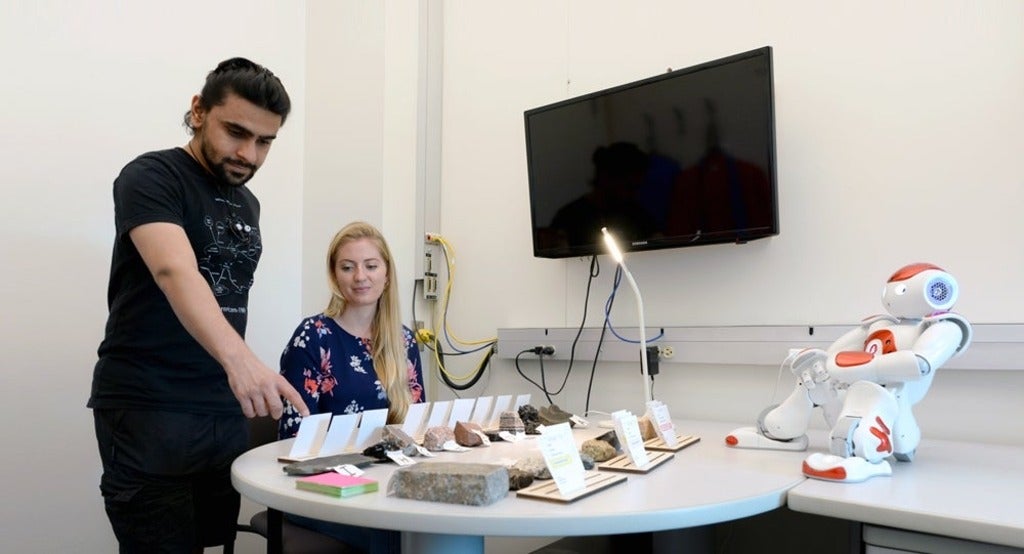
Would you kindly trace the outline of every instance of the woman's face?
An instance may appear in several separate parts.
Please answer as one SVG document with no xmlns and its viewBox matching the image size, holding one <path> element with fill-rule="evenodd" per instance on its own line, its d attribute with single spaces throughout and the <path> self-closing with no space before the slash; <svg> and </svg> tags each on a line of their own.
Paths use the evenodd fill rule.
<svg viewBox="0 0 1024 554">
<path fill-rule="evenodd" d="M 348 242 L 337 249 L 335 258 L 334 275 L 338 288 L 346 302 L 347 306 L 358 306 L 375 305 L 385 289 L 388 277 L 386 264 L 381 253 L 370 239 L 362 238 Z"/>
</svg>

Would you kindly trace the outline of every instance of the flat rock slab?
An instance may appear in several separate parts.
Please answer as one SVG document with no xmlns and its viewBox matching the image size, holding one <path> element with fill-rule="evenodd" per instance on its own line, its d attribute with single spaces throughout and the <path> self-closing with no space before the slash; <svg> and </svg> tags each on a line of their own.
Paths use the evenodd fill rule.
<svg viewBox="0 0 1024 554">
<path fill-rule="evenodd" d="M 400 498 L 456 504 L 484 506 L 489 505 L 505 497 L 509 489 L 509 476 L 506 466 L 492 464 L 440 462 L 426 462 L 400 468 L 393 473 L 388 485 L 388 493 Z"/>
</svg>

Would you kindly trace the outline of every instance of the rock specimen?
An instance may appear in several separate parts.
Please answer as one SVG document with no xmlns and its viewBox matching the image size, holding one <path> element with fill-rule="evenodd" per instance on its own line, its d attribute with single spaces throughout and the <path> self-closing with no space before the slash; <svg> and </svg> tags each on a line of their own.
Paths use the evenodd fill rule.
<svg viewBox="0 0 1024 554">
<path fill-rule="evenodd" d="M 538 456 L 532 456 L 515 461 L 511 469 L 523 471 L 530 474 L 537 479 L 551 479 L 551 475 L 542 457 Z"/>
<path fill-rule="evenodd" d="M 472 447 L 478 446 L 483 443 L 482 430 L 479 424 L 471 422 L 457 422 L 454 431 L 454 437 L 456 442 L 461 446 Z"/>
<path fill-rule="evenodd" d="M 581 446 L 581 455 L 586 455 L 596 462 L 604 462 L 616 456 L 616 450 L 608 442 L 597 439 L 590 439 L 583 442 Z"/>
<path fill-rule="evenodd" d="M 395 442 L 404 449 L 406 447 L 410 445 L 415 445 L 416 441 L 403 430 L 401 425 L 393 424 L 382 427 L 382 440 L 386 441 L 390 440 Z"/>
<path fill-rule="evenodd" d="M 641 436 L 644 441 L 657 437 L 657 433 L 653 422 L 649 416 L 645 415 L 638 418 L 638 425 L 640 430 Z"/>
<path fill-rule="evenodd" d="M 407 456 L 415 456 L 419 454 L 415 444 L 410 444 L 403 446 L 397 442 L 391 439 L 386 439 L 366 448 L 362 453 L 365 456 L 373 458 L 379 461 L 389 461 L 388 452 L 400 451 Z"/>
<path fill-rule="evenodd" d="M 558 424 L 565 422 L 569 422 L 571 427 L 575 425 L 570 419 L 572 414 L 561 409 L 556 405 L 553 404 L 548 406 L 540 408 L 538 411 L 538 418 L 541 424 L 548 426 Z"/>
<path fill-rule="evenodd" d="M 516 491 L 530 486 L 534 482 L 534 477 L 531 473 L 518 469 L 513 468 L 509 470 L 509 490 Z"/>
<path fill-rule="evenodd" d="M 585 453 L 581 453 L 580 456 L 581 462 L 585 470 L 590 470 L 594 469 L 595 465 L 595 461 L 592 457 Z"/>
<path fill-rule="evenodd" d="M 363 455 L 374 458 L 381 461 L 388 461 L 387 452 L 402 450 L 402 447 L 396 442 L 388 440 L 383 440 L 366 448 L 362 453 Z"/>
<path fill-rule="evenodd" d="M 523 421 L 515 411 L 508 410 L 501 413 L 499 419 L 499 431 L 504 431 L 515 434 L 521 433 L 525 433 L 525 426 Z"/>
<path fill-rule="evenodd" d="M 606 442 L 612 446 L 616 452 L 621 451 L 621 447 L 616 433 L 613 429 L 595 438 L 594 440 L 598 440 Z"/>
<path fill-rule="evenodd" d="M 509 489 L 509 470 L 502 465 L 473 463 L 427 462 L 398 468 L 393 474 L 388 485 L 388 494 L 400 498 L 479 506 L 489 505 L 505 497 Z"/>
<path fill-rule="evenodd" d="M 524 424 L 524 429 L 527 434 L 535 435 L 540 434 L 536 427 L 540 424 L 538 410 L 532 405 L 527 404 L 522 406 L 518 409 L 518 414 Z"/>
<path fill-rule="evenodd" d="M 428 450 L 433 451 L 442 451 L 445 442 L 455 439 L 453 430 L 445 426 L 435 426 L 427 429 L 424 436 L 423 446 Z"/>
</svg>

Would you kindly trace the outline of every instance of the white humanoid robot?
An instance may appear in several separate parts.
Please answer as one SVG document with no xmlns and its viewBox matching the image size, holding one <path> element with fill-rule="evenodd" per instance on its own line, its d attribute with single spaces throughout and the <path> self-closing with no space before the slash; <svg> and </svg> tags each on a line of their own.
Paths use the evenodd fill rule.
<svg viewBox="0 0 1024 554">
<path fill-rule="evenodd" d="M 882 301 L 888 313 L 867 318 L 856 328 L 843 335 L 826 350 L 806 349 L 793 354 L 785 362 L 797 378 L 796 388 L 781 404 L 765 410 L 759 417 L 757 426 L 736 429 L 726 437 L 726 443 L 732 447 L 792 450 L 805 450 L 807 445 L 806 432 L 813 409 L 820 406 L 830 429 L 830 454 L 816 453 L 805 458 L 803 471 L 807 476 L 825 480 L 857 482 L 879 475 L 891 475 L 892 469 L 886 458 L 891 456 L 900 461 L 911 461 L 922 436 L 911 408 L 927 394 L 937 369 L 969 346 L 972 334 L 970 323 L 960 315 L 949 312 L 958 298 L 958 284 L 951 274 L 932 264 L 914 263 L 897 270 L 889 279 L 882 293 Z"/>
</svg>

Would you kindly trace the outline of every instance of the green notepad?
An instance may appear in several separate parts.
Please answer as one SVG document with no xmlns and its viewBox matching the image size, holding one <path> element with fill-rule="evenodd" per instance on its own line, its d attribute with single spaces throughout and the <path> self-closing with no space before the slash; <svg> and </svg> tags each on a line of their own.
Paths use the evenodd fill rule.
<svg viewBox="0 0 1024 554">
<path fill-rule="evenodd" d="M 378 491 L 378 482 L 372 479 L 347 475 L 334 471 L 296 479 L 296 485 L 298 489 L 313 491 L 338 497 L 347 497 Z"/>
</svg>

